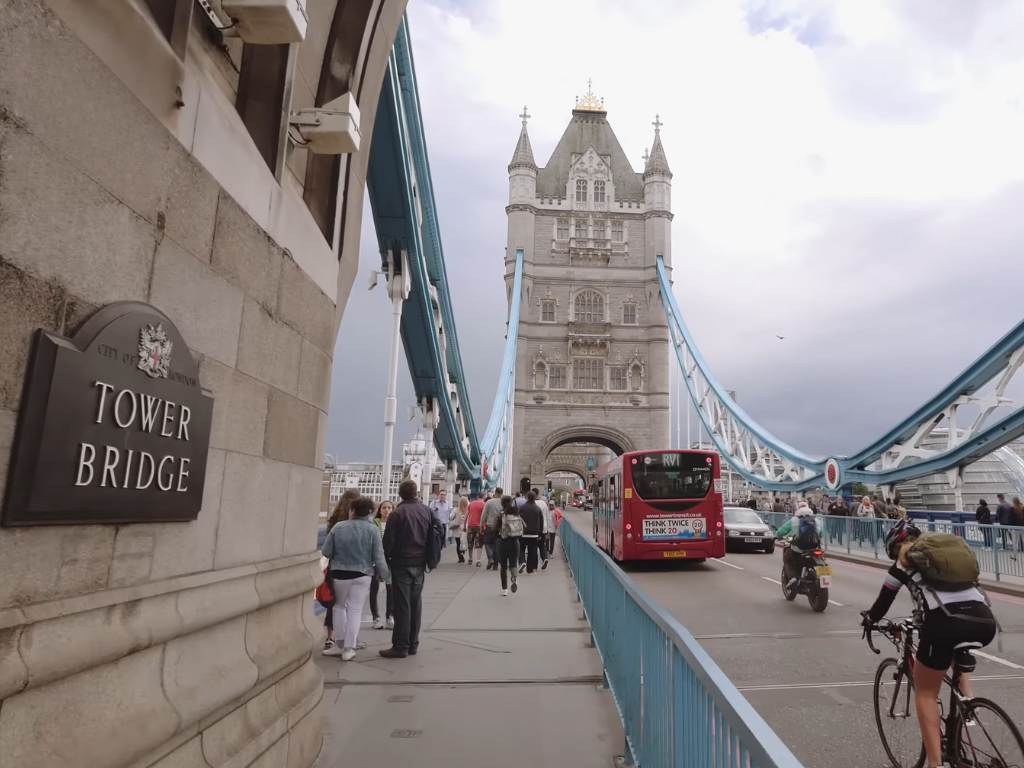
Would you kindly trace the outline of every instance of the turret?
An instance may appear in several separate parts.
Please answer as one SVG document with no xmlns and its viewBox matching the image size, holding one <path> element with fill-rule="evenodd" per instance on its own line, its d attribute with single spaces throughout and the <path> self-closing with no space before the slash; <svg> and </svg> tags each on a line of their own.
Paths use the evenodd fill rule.
<svg viewBox="0 0 1024 768">
<path fill-rule="evenodd" d="M 671 183 L 672 175 L 662 143 L 660 135 L 661 120 L 658 114 L 652 124 L 655 129 L 654 141 L 643 172 L 644 195 L 646 211 L 646 254 L 646 263 L 653 264 L 657 255 L 663 255 L 667 266 L 671 266 L 671 256 L 670 249 L 671 239 L 670 230 L 672 217 L 671 208 Z"/>
<path fill-rule="evenodd" d="M 521 132 L 511 161 L 508 166 L 509 180 L 509 204 L 522 203 L 532 204 L 536 198 L 537 175 L 538 170 L 534 158 L 527 130 L 527 121 L 530 116 L 525 106 L 523 112 L 520 116 L 522 124 Z"/>
</svg>

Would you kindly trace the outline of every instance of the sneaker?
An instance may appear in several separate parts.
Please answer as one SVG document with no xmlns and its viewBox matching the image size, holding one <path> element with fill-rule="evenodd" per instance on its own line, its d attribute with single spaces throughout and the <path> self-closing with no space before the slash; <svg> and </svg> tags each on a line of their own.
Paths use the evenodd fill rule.
<svg viewBox="0 0 1024 768">
<path fill-rule="evenodd" d="M 526 569 L 527 565 L 524 561 L 524 563 L 521 563 L 518 570 L 520 574 L 524 572 Z"/>
<path fill-rule="evenodd" d="M 385 649 L 379 651 L 379 655 L 384 658 L 405 658 L 408 654 L 407 652 L 398 650 L 393 647 Z"/>
<path fill-rule="evenodd" d="M 373 628 L 379 630 L 384 628 L 384 624 L 383 620 L 378 617 L 373 620 Z"/>
<path fill-rule="evenodd" d="M 349 661 L 353 659 L 356 655 L 356 650 L 351 648 L 343 650 L 341 654 L 341 659 L 344 661 Z"/>
<path fill-rule="evenodd" d="M 549 563 L 549 559 L 545 559 L 542 564 L 541 566 L 541 570 L 543 570 L 547 568 Z"/>
<path fill-rule="evenodd" d="M 511 583 L 511 589 L 512 593 L 516 593 L 518 588 L 517 583 L 515 579 L 513 579 Z"/>
<path fill-rule="evenodd" d="M 336 645 L 332 645 L 332 647 L 328 649 L 323 650 L 322 655 L 332 657 L 343 656 L 344 651 L 341 647 Z"/>
<path fill-rule="evenodd" d="M 357 642 L 355 648 L 357 650 L 362 650 L 367 648 L 368 647 L 366 642 Z"/>
<path fill-rule="evenodd" d="M 387 617 L 386 622 L 386 627 L 390 629 L 394 627 L 395 623 L 393 618 L 391 617 Z"/>
<path fill-rule="evenodd" d="M 329 639 L 324 641 L 323 647 L 323 651 L 327 651 L 328 649 L 333 648 L 335 644 L 333 640 Z"/>
<path fill-rule="evenodd" d="M 508 596 L 509 594 L 509 590 L 507 589 L 502 589 L 502 593 L 501 591 L 502 596 Z"/>
</svg>

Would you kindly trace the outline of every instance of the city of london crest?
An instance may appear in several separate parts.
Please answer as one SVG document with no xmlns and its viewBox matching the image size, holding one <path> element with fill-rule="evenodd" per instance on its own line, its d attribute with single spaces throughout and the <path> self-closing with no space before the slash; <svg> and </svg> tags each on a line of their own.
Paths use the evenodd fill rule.
<svg viewBox="0 0 1024 768">
<path fill-rule="evenodd" d="M 138 352 L 139 356 L 138 368 L 152 378 L 166 378 L 168 375 L 173 343 L 169 338 L 162 324 L 153 325 L 148 324 L 140 329 L 140 336 Z"/>
</svg>

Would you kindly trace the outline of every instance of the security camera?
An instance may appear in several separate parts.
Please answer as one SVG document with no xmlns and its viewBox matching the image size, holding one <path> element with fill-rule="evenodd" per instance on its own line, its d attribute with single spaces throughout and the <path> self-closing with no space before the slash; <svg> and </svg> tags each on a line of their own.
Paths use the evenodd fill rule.
<svg viewBox="0 0 1024 768">
<path fill-rule="evenodd" d="M 347 92 L 320 107 L 303 109 L 292 113 L 289 120 L 289 125 L 296 128 L 302 140 L 299 144 L 315 154 L 350 154 L 358 151 L 360 144 L 360 113 L 355 99 L 351 92 Z"/>
</svg>

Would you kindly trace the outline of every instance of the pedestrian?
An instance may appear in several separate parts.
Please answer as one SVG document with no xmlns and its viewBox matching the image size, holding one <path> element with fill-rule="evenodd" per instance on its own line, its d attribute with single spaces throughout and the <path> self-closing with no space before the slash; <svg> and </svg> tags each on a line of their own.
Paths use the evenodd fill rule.
<svg viewBox="0 0 1024 768">
<path fill-rule="evenodd" d="M 992 522 L 992 512 L 985 499 L 980 499 L 975 514 L 976 521 L 982 528 L 982 534 L 985 547 L 992 547 L 993 539 L 991 526 Z"/>
<path fill-rule="evenodd" d="M 549 504 L 545 498 L 534 487 L 533 494 L 535 497 L 535 502 L 541 511 L 542 517 L 542 531 L 538 539 L 539 553 L 542 562 L 541 569 L 546 569 L 549 562 L 551 551 L 548 545 L 549 543 L 548 534 L 554 530 L 554 525 L 553 514 Z"/>
<path fill-rule="evenodd" d="M 857 523 L 857 534 L 858 544 L 862 544 L 865 538 L 865 533 L 873 531 L 874 524 L 872 519 L 875 517 L 875 511 L 871 497 L 867 496 L 863 496 L 855 512 L 855 517 L 858 518 Z"/>
<path fill-rule="evenodd" d="M 378 652 L 383 658 L 401 658 L 417 654 L 422 610 L 422 593 L 425 577 L 428 537 L 430 532 L 432 511 L 419 500 L 417 482 L 405 479 L 399 486 L 400 502 L 391 514 L 384 532 L 383 543 L 384 552 L 391 570 L 394 627 L 392 637 L 392 647 Z"/>
<path fill-rule="evenodd" d="M 439 490 L 436 498 L 429 506 L 430 511 L 435 519 L 447 530 L 451 520 L 452 507 L 447 500 L 447 491 L 443 489 Z"/>
<path fill-rule="evenodd" d="M 776 514 L 785 514 L 785 507 L 782 502 L 778 497 L 773 497 L 772 502 L 771 511 Z"/>
<path fill-rule="evenodd" d="M 476 566 L 480 568 L 482 557 L 483 539 L 481 532 L 481 523 L 485 501 L 482 493 L 470 502 L 467 510 L 466 521 L 467 548 L 468 552 L 469 565 L 472 566 L 474 562 L 474 553 L 476 553 Z"/>
<path fill-rule="evenodd" d="M 544 561 L 542 565 L 542 569 L 547 567 L 548 563 L 554 552 L 554 546 L 557 527 L 556 508 L 553 502 L 547 502 L 541 507 L 544 518 L 544 534 L 542 538 L 543 545 L 542 550 L 544 554 Z"/>
<path fill-rule="evenodd" d="M 1010 518 L 1010 525 L 1015 527 L 1013 534 L 1016 541 L 1016 549 L 1020 552 L 1024 552 L 1024 504 L 1019 496 L 1014 496 L 1012 502 L 1012 506 Z"/>
<path fill-rule="evenodd" d="M 384 582 L 386 591 L 385 600 L 385 621 L 381 621 L 379 607 L 379 586 L 383 581 L 378 578 L 374 578 L 371 583 L 370 592 L 370 605 L 374 629 L 392 628 L 394 624 L 392 616 L 393 606 L 392 588 L 390 582 Z M 386 528 L 387 520 L 394 508 L 394 504 L 389 500 L 384 500 L 378 505 L 376 513 L 372 520 L 377 527 L 382 538 Z"/>
<path fill-rule="evenodd" d="M 509 575 L 511 572 L 511 593 L 517 593 L 517 564 L 520 558 L 520 540 L 524 530 L 524 522 L 512 498 L 504 495 L 500 500 L 501 509 L 498 533 L 497 560 L 499 564 L 502 596 L 509 596 Z"/>
<path fill-rule="evenodd" d="M 340 498 L 326 524 L 324 542 L 329 535 L 335 524 L 343 520 L 348 520 L 352 503 L 360 496 L 358 490 L 352 489 L 347 489 Z M 326 633 L 323 649 L 325 651 L 333 647 L 335 643 L 335 635 L 333 627 L 333 610 L 329 608 L 325 612 L 324 622 Z"/>
<path fill-rule="evenodd" d="M 481 520 L 481 528 L 488 561 L 487 570 L 497 570 L 498 566 L 497 546 L 502 508 L 503 489 L 496 486 L 492 498 L 486 501 Z"/>
<path fill-rule="evenodd" d="M 1011 525 L 1012 513 L 1012 505 L 1006 499 L 1003 493 L 997 494 L 996 524 L 1001 527 Z M 1000 539 L 1002 548 L 1005 549 L 1009 547 L 1009 538 L 1010 532 L 1004 529 L 1000 529 Z"/>
<path fill-rule="evenodd" d="M 533 573 L 537 569 L 538 561 L 539 541 L 543 532 L 543 514 L 537 503 L 535 494 L 531 491 L 527 494 L 525 503 L 519 508 L 519 513 L 522 518 L 524 526 L 520 544 L 519 565 L 519 572 Z"/>
<path fill-rule="evenodd" d="M 351 504 L 351 519 L 338 522 L 332 529 L 325 540 L 321 553 L 330 560 L 330 573 L 335 596 L 333 624 L 337 639 L 333 646 L 322 651 L 325 656 L 340 656 L 343 661 L 354 659 L 358 646 L 358 637 L 362 613 L 373 578 L 388 579 L 390 575 L 385 559 L 381 537 L 376 526 L 368 519 L 374 508 L 373 500 L 360 496 Z"/>
<path fill-rule="evenodd" d="M 465 563 L 465 559 L 462 542 L 462 535 L 469 505 L 469 499 L 465 496 L 460 496 L 457 507 L 450 511 L 448 527 L 448 540 L 450 544 L 454 540 L 456 547 L 458 561 L 460 564 Z"/>
<path fill-rule="evenodd" d="M 847 519 L 850 513 L 849 508 L 841 494 L 834 498 L 827 507 L 827 514 L 832 518 L 829 522 L 829 530 L 834 541 L 842 545 L 845 530 L 849 524 Z"/>
<path fill-rule="evenodd" d="M 518 491 L 515 496 L 514 503 L 516 507 L 521 509 L 524 504 L 526 503 L 526 499 L 522 491 Z"/>
</svg>

